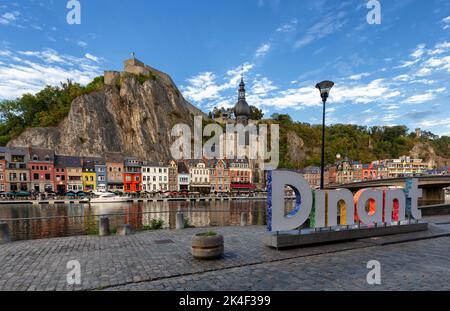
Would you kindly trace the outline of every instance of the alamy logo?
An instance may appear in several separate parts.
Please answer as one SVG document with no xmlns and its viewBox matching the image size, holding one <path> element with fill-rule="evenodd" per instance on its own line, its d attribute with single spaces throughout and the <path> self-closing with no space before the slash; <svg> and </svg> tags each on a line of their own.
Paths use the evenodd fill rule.
<svg viewBox="0 0 450 311">
<path fill-rule="evenodd" d="M 224 129 L 218 124 L 209 124 L 202 129 L 203 120 L 201 116 L 194 117 L 194 128 L 193 135 L 189 125 L 185 124 L 176 124 L 172 129 L 171 136 L 176 138 L 170 148 L 172 158 L 176 160 L 191 159 L 245 159 L 257 161 L 261 170 L 272 170 L 277 168 L 279 163 L 279 124 L 259 124 L 261 125 L 251 124 L 246 125 L 240 124 L 227 124 Z M 205 141 L 203 145 L 204 138 L 210 138 Z"/>
<path fill-rule="evenodd" d="M 79 1 L 75 0 L 69 0 L 67 3 L 66 8 L 70 10 L 68 11 L 66 19 L 68 24 L 71 25 L 77 24 L 81 24 L 81 5 Z"/>
<path fill-rule="evenodd" d="M 372 260 L 367 263 L 367 269 L 370 269 L 366 279 L 368 284 L 371 285 L 380 285 L 381 283 L 381 265 L 379 261 L 375 260 Z"/>
<path fill-rule="evenodd" d="M 379 0 L 369 0 L 367 4 L 367 9 L 371 10 L 367 13 L 367 23 L 371 25 L 377 24 L 377 25 L 381 24 L 381 5 Z"/>
<path fill-rule="evenodd" d="M 68 286 L 69 285 L 81 285 L 81 266 L 79 261 L 77 260 L 72 260 L 67 262 L 66 268 L 70 270 L 67 274 L 66 278 Z"/>
</svg>

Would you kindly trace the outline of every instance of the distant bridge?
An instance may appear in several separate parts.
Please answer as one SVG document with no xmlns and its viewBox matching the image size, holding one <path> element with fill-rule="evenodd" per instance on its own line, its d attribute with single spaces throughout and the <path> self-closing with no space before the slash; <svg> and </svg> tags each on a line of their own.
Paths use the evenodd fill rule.
<svg viewBox="0 0 450 311">
<path fill-rule="evenodd" d="M 433 175 L 431 176 L 417 176 L 411 178 L 418 179 L 419 186 L 423 191 L 423 196 L 419 203 L 423 205 L 441 204 L 445 202 L 445 193 L 444 188 L 450 187 L 450 175 Z M 411 177 L 403 177 L 401 178 L 380 179 L 337 185 L 333 185 L 328 188 L 345 188 L 354 192 L 366 188 L 394 187 L 405 187 L 405 180 Z"/>
</svg>

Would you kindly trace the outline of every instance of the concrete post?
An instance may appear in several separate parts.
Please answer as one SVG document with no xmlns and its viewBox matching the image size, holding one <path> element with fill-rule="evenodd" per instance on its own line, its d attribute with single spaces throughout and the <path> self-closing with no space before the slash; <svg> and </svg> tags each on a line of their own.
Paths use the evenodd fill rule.
<svg viewBox="0 0 450 311">
<path fill-rule="evenodd" d="M 99 227 L 99 235 L 102 236 L 106 236 L 110 235 L 110 225 L 109 218 L 107 217 L 102 217 L 100 218 Z"/>
<path fill-rule="evenodd" d="M 247 226 L 247 221 L 248 217 L 247 213 L 244 212 L 242 213 L 241 214 L 240 226 Z"/>
<path fill-rule="evenodd" d="M 3 222 L 1 222 L 0 225 L 0 244 L 5 243 L 11 242 L 10 241 L 9 226 L 7 223 Z"/>
<path fill-rule="evenodd" d="M 176 229 L 179 230 L 184 229 L 184 214 L 182 212 L 178 211 L 176 215 Z"/>
</svg>

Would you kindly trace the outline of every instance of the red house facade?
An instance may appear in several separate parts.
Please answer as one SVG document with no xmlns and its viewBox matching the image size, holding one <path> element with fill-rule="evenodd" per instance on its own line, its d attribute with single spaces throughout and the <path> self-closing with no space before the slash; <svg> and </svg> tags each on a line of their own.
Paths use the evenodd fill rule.
<svg viewBox="0 0 450 311">
<path fill-rule="evenodd" d="M 55 156 L 54 174 L 55 192 L 63 194 L 67 192 L 67 182 L 68 178 L 66 166 L 65 159 L 64 157 Z"/>
<path fill-rule="evenodd" d="M 53 150 L 47 149 L 29 148 L 30 160 L 28 164 L 28 168 L 30 172 L 31 190 L 37 192 L 51 192 L 55 191 L 54 177 L 54 166 L 55 154 Z"/>
<path fill-rule="evenodd" d="M 142 167 L 142 162 L 134 158 L 125 158 L 124 165 L 124 172 L 123 176 L 124 180 L 124 193 L 136 193 L 142 191 L 142 175 L 141 171 Z"/>
<path fill-rule="evenodd" d="M 362 180 L 364 181 L 369 180 L 373 180 L 378 179 L 378 168 L 372 164 L 368 165 L 364 165 L 362 171 Z"/>
</svg>

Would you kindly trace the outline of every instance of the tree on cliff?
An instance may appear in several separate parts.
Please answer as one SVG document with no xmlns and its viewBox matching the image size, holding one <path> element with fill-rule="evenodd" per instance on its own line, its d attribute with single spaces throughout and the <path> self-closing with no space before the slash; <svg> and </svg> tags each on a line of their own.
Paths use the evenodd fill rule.
<svg viewBox="0 0 450 311">
<path fill-rule="evenodd" d="M 24 94 L 20 98 L 13 100 L 6 100 L 0 103 L 0 145 L 4 146 L 12 139 L 21 134 L 26 128 L 33 127 L 50 127 L 58 125 L 69 113 L 72 101 L 77 97 L 83 94 L 98 90 L 103 87 L 103 77 L 98 77 L 86 86 L 82 86 L 69 80 L 60 84 L 60 86 L 47 86 L 42 90 L 34 95 L 30 94 Z"/>
</svg>

